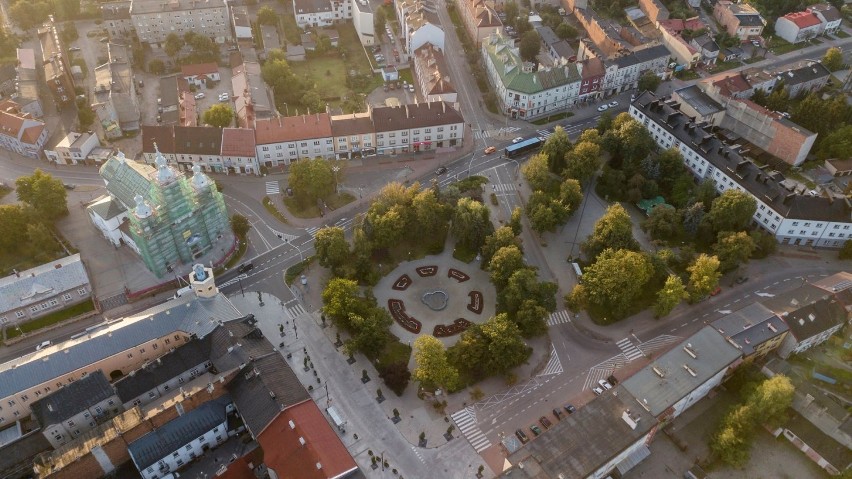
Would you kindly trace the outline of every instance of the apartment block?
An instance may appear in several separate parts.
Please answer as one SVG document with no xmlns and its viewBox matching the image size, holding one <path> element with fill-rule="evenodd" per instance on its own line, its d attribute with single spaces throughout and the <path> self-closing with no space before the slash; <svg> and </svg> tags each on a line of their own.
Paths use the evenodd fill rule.
<svg viewBox="0 0 852 479">
<path fill-rule="evenodd" d="M 54 101 L 60 109 L 64 106 L 72 104 L 75 100 L 75 85 L 70 69 L 70 65 L 65 55 L 58 30 L 51 15 L 48 22 L 38 29 L 38 38 L 42 53 L 42 67 L 45 81 L 52 95 Z"/>
<path fill-rule="evenodd" d="M 45 150 L 45 154 L 49 161 L 59 164 L 70 165 L 74 165 L 87 162 L 89 155 L 95 148 L 101 146 L 97 136 L 89 133 L 82 133 L 70 132 L 51 150 Z"/>
<path fill-rule="evenodd" d="M 276 117 L 255 121 L 255 128 L 257 159 L 260 165 L 271 167 L 276 167 L 280 165 L 287 165 L 294 161 L 302 159 L 325 158 L 335 158 L 334 143 L 331 130 L 331 120 L 328 113 L 316 113 L 291 117 Z"/>
<path fill-rule="evenodd" d="M 141 114 L 129 56 L 130 52 L 127 46 L 109 43 L 107 47 L 108 62 L 95 68 L 95 86 L 92 107 L 103 127 L 106 137 L 110 139 L 121 138 L 126 132 L 138 132 L 141 125 Z"/>
<path fill-rule="evenodd" d="M 129 37 L 135 32 L 133 23 L 130 16 L 131 0 L 114 2 L 102 3 L 100 7 L 101 13 L 102 25 L 106 28 L 109 35 L 112 39 Z"/>
<path fill-rule="evenodd" d="M 297 25 L 303 29 L 310 27 L 321 27 L 330 26 L 348 19 L 352 18 L 352 5 L 351 1 L 345 0 L 292 0 L 292 6 Z"/>
<path fill-rule="evenodd" d="M 35 159 L 39 159 L 48 137 L 48 132 L 45 123 L 34 118 L 31 114 L 23 112 L 18 104 L 10 100 L 2 100 L 0 104 L 0 147 L 18 154 Z"/>
<path fill-rule="evenodd" d="M 404 0 L 396 4 L 397 17 L 400 23 L 400 32 L 402 36 L 402 41 L 406 54 L 410 55 L 422 46 L 429 43 L 443 50 L 445 40 L 443 31 L 434 4 L 423 0 Z"/>
<path fill-rule="evenodd" d="M 231 30 L 230 17 L 227 5 L 225 0 L 131 0 L 130 16 L 140 42 L 148 44 L 155 48 L 162 48 L 166 38 L 170 33 L 174 33 L 181 37 L 188 32 L 193 32 L 210 38 L 219 43 L 223 43 L 231 38 Z"/>
<path fill-rule="evenodd" d="M 476 46 L 479 46 L 494 34 L 502 33 L 503 29 L 503 25 L 496 13 L 494 9 L 493 3 L 485 0 L 460 0 L 457 4 L 459 12 L 465 27 L 470 38 Z"/>
<path fill-rule="evenodd" d="M 433 150 L 458 146 L 463 142 L 465 124 L 461 113 L 445 102 L 434 102 L 392 107 L 374 108 L 371 112 L 375 132 L 377 152 L 384 154 L 394 154 Z"/>
<path fill-rule="evenodd" d="M 452 104 L 456 104 L 458 100 L 458 94 L 451 81 L 445 57 L 442 50 L 429 42 L 414 51 L 413 57 L 415 80 L 424 99 L 428 102 L 446 102 Z"/>
<path fill-rule="evenodd" d="M 755 38 L 760 37 L 766 22 L 754 7 L 746 3 L 734 3 L 729 0 L 720 0 L 714 5 L 713 15 L 716 20 L 724 27 L 729 35 L 734 36 L 743 41 Z"/>
</svg>

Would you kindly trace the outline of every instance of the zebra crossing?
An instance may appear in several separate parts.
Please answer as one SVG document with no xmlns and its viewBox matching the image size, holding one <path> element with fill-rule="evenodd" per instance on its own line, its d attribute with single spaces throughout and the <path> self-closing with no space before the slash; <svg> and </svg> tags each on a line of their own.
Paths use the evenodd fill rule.
<svg viewBox="0 0 852 479">
<path fill-rule="evenodd" d="M 560 360 L 556 352 L 555 347 L 552 346 L 550 358 L 547 364 L 542 372 L 538 376 L 554 375 L 563 373 L 563 368 Z"/>
<path fill-rule="evenodd" d="M 475 413 L 471 405 L 452 414 L 451 416 L 457 427 L 462 433 L 477 453 L 481 452 L 491 446 L 491 442 L 485 435 L 477 425 Z"/>
<path fill-rule="evenodd" d="M 484 130 L 474 131 L 474 138 L 479 139 L 486 139 L 494 137 L 498 137 L 506 134 L 510 134 L 517 131 L 521 129 L 520 127 L 501 127 L 503 128 Z"/>
<path fill-rule="evenodd" d="M 511 192 L 515 191 L 516 188 L 514 184 L 492 184 L 492 191 L 499 192 Z"/>
<path fill-rule="evenodd" d="M 300 303 L 296 303 L 295 305 L 287 308 L 288 315 L 290 316 L 290 319 L 294 319 L 299 316 L 308 312 L 305 309 Z"/>
<path fill-rule="evenodd" d="M 680 342 L 683 338 L 678 336 L 662 335 L 640 344 L 637 347 L 646 355 L 650 355 L 655 352 L 666 348 L 671 344 Z"/>
<path fill-rule="evenodd" d="M 537 132 L 536 132 L 539 137 L 547 139 L 549 136 L 553 134 L 553 131 L 545 129 L 541 129 L 543 130 L 537 130 Z"/>
<path fill-rule="evenodd" d="M 266 193 L 267 195 L 271 195 L 280 194 L 280 186 L 278 181 L 267 181 L 265 184 Z"/>
<path fill-rule="evenodd" d="M 625 338 L 616 342 L 616 343 L 623 353 L 627 362 L 630 362 L 645 355 L 644 353 L 631 342 L 629 338 Z"/>
<path fill-rule="evenodd" d="M 556 325 L 570 322 L 570 315 L 567 310 L 563 310 L 552 313 L 546 323 L 550 326 L 554 326 Z"/>
<path fill-rule="evenodd" d="M 317 227 L 308 227 L 310 228 L 306 228 L 306 232 L 313 238 L 315 238 L 317 231 L 321 228 Z"/>
<path fill-rule="evenodd" d="M 608 378 L 616 370 L 624 366 L 625 362 L 623 353 L 600 363 L 590 368 L 589 372 L 585 381 L 583 389 L 590 389 L 596 386 L 599 380 Z"/>
</svg>

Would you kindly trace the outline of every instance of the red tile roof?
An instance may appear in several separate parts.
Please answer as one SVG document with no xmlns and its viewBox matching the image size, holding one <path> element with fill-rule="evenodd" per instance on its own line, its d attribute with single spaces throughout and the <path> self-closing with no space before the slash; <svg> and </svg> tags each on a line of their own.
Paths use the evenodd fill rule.
<svg viewBox="0 0 852 479">
<path fill-rule="evenodd" d="M 227 156 L 252 157 L 256 155 L 254 130 L 242 128 L 225 128 L 223 131 L 223 136 L 221 150 L 221 156 Z"/>
<path fill-rule="evenodd" d="M 796 12 L 788 14 L 782 17 L 792 22 L 800 29 L 815 26 L 821 23 L 819 19 L 812 13 L 808 11 L 804 12 Z"/>
<path fill-rule="evenodd" d="M 740 72 L 716 81 L 714 84 L 719 87 L 722 94 L 726 96 L 730 96 L 735 93 L 749 90 L 751 86 Z"/>
<path fill-rule="evenodd" d="M 263 453 L 261 448 L 257 447 L 228 465 L 226 471 L 222 474 L 216 476 L 216 479 L 257 479 L 251 466 L 256 467 L 263 462 Z"/>
<path fill-rule="evenodd" d="M 268 468 L 274 470 L 280 479 L 325 479 L 337 477 L 356 469 L 357 465 L 314 401 L 308 400 L 287 409 L 276 417 L 260 435 L 258 441 L 264 451 L 264 461 Z M 295 426 L 295 430 L 289 426 L 290 420 Z M 304 439 L 305 445 L 301 445 L 300 438 Z"/>
<path fill-rule="evenodd" d="M 218 72 L 218 65 L 215 63 L 203 63 L 203 64 L 181 65 L 181 72 L 184 77 L 190 76 L 194 76 L 210 74 Z"/>
<path fill-rule="evenodd" d="M 39 125 L 33 126 L 25 129 L 21 137 L 22 141 L 29 144 L 36 144 L 38 139 L 45 127 L 44 123 Z"/>
<path fill-rule="evenodd" d="M 0 111 L 0 133 L 17 139 L 24 121 L 24 119 L 13 112 L 10 112 L 5 110 Z"/>
<path fill-rule="evenodd" d="M 292 117 L 279 117 L 255 121 L 256 144 L 265 144 L 319 138 L 328 138 L 332 137 L 330 116 L 326 113 L 318 113 L 309 115 L 303 115 Z"/>
</svg>

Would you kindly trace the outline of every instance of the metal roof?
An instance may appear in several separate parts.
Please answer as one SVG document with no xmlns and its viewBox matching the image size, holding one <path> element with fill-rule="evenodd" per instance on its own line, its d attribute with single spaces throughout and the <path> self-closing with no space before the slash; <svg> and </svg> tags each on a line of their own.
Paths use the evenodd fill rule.
<svg viewBox="0 0 852 479">
<path fill-rule="evenodd" d="M 789 330 L 788 326 L 770 310 L 759 303 L 753 303 L 748 306 L 726 315 L 710 324 L 727 339 L 737 345 L 745 356 L 751 355 L 757 346 L 785 333 Z"/>
<path fill-rule="evenodd" d="M 108 398 L 117 394 L 101 370 L 96 371 L 30 404 L 32 412 L 39 424 L 43 427 L 59 423 Z"/>
<path fill-rule="evenodd" d="M 88 285 L 90 282 L 79 254 L 74 254 L 49 263 L 44 264 L 0 279 L 0 314 L 41 302 L 62 292 L 71 290 Z"/>
</svg>

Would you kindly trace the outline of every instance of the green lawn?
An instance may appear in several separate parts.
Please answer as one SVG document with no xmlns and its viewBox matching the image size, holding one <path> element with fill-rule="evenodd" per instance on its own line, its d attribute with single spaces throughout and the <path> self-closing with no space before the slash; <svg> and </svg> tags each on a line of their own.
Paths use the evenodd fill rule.
<svg viewBox="0 0 852 479">
<path fill-rule="evenodd" d="M 730 61 L 726 62 L 718 62 L 710 68 L 708 68 L 708 72 L 713 73 L 717 73 L 735 68 L 741 65 L 739 61 Z"/>
<path fill-rule="evenodd" d="M 560 113 L 547 116 L 531 122 L 532 124 L 539 125 L 543 125 L 555 121 L 557 121 L 568 118 L 574 115 L 572 112 L 564 112 Z"/>
<path fill-rule="evenodd" d="M 698 74 L 693 70 L 690 69 L 688 70 L 685 69 L 675 73 L 674 76 L 681 80 L 691 80 L 700 78 Z"/>
<path fill-rule="evenodd" d="M 307 269 L 314 260 L 316 256 L 311 256 L 306 259 L 288 268 L 285 273 L 285 282 L 290 285 Z"/>
<path fill-rule="evenodd" d="M 95 310 L 93 300 L 86 301 L 62 310 L 41 317 L 23 324 L 18 328 L 9 328 L 6 332 L 7 340 L 19 336 L 22 332 L 26 333 L 47 327 L 60 322 L 89 312 Z"/>
<path fill-rule="evenodd" d="M 275 217 L 280 221 L 285 224 L 289 224 L 286 218 L 278 209 L 274 204 L 272 200 L 266 195 L 263 199 L 263 204 L 267 211 Z"/>
<path fill-rule="evenodd" d="M 346 192 L 342 192 L 342 193 L 331 196 L 327 201 L 328 208 L 332 210 L 335 210 L 350 203 L 356 199 L 352 194 Z"/>
<path fill-rule="evenodd" d="M 783 39 L 776 36 L 773 36 L 768 44 L 769 49 L 776 55 L 780 55 L 804 48 L 804 47 L 808 46 L 808 42 L 803 42 L 796 44 L 790 43 Z"/>
<path fill-rule="evenodd" d="M 834 35 L 835 36 L 842 39 L 848 38 L 850 35 L 846 33 L 846 32 L 842 30 L 838 30 Z"/>
</svg>

